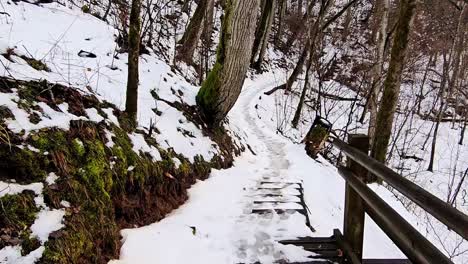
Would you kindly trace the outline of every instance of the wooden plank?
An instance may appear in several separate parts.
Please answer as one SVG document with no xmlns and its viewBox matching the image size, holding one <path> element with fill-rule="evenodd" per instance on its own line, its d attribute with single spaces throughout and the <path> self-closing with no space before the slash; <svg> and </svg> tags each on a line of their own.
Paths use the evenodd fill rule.
<svg viewBox="0 0 468 264">
<path fill-rule="evenodd" d="M 339 172 L 352 187 L 365 200 L 366 206 L 366 212 L 411 261 L 415 263 L 425 263 L 430 264 L 435 263 L 439 264 L 448 263 L 452 264 L 454 263 L 437 248 L 422 234 L 409 223 L 381 198 L 351 172 L 347 169 L 339 168 Z"/>
<path fill-rule="evenodd" d="M 300 238 L 293 240 L 285 240 L 279 241 L 280 243 L 285 244 L 294 244 L 299 245 L 299 244 L 318 243 L 334 243 L 336 242 L 335 238 L 331 237 L 302 237 L 304 238 Z"/>
<path fill-rule="evenodd" d="M 253 209 L 252 212 L 254 214 L 262 214 L 273 213 L 273 211 L 278 214 L 293 214 L 297 212 L 302 214 L 306 214 L 306 210 L 304 209 Z"/>
<path fill-rule="evenodd" d="M 284 203 L 294 203 L 301 204 L 301 202 L 299 201 L 283 201 L 277 200 L 279 201 L 270 200 L 272 201 L 255 201 L 252 203 L 257 204 L 262 204 L 266 203 L 269 204 L 273 203 L 271 204 Z"/>
<path fill-rule="evenodd" d="M 333 145 L 335 146 L 345 153 L 347 157 L 354 160 L 366 168 L 370 172 L 377 176 L 381 179 L 400 192 L 401 194 L 410 199 L 430 214 L 443 223 L 452 230 L 456 232 L 466 240 L 468 240 L 468 216 L 445 202 L 419 186 L 413 182 L 405 178 L 380 162 L 359 151 L 355 148 L 351 147 L 347 144 L 339 139 L 333 139 Z"/>
<path fill-rule="evenodd" d="M 364 225 L 365 213 L 364 202 L 357 192 L 347 182 L 345 188 L 345 200 L 344 223 L 344 238 L 351 248 L 352 251 L 360 261 L 362 259 L 363 242 L 364 232 Z M 349 135 L 349 145 L 367 154 L 369 146 L 369 138 L 365 135 L 360 134 L 358 135 Z M 362 180 L 366 175 L 366 171 L 363 167 L 352 160 L 348 158 L 348 168 L 356 174 Z"/>
<path fill-rule="evenodd" d="M 406 259 L 363 259 L 362 263 L 365 264 L 411 264 L 411 261 L 410 261 Z"/>
<path fill-rule="evenodd" d="M 306 244 L 296 245 L 305 249 L 305 250 L 317 253 L 324 251 L 334 251 L 338 250 L 338 248 L 337 244 L 333 243 L 315 243 L 311 244 Z"/>
</svg>

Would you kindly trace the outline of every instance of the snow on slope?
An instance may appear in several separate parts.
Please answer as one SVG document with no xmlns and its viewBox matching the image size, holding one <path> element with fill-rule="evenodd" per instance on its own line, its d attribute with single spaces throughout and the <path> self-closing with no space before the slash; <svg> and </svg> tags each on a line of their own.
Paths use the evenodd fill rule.
<svg viewBox="0 0 468 264">
<path fill-rule="evenodd" d="M 273 232 L 284 223 L 278 219 L 240 219 L 249 206 L 245 193 L 255 185 L 255 180 L 263 174 L 280 172 L 303 181 L 312 224 L 316 229 L 315 236 L 330 236 L 332 228 L 342 227 L 344 184 L 334 167 L 322 159 L 319 165 L 306 156 L 301 145 L 296 145 L 273 132 L 282 127 L 284 135 L 298 142 L 311 124 L 307 122 L 296 131 L 291 129 L 288 124 L 298 98 L 275 95 L 268 97 L 260 93 L 286 80 L 285 74 L 279 71 L 263 75 L 253 81 L 248 80 L 240 100 L 231 114 L 229 126 L 231 130 L 250 138 L 249 143 L 258 155 L 247 153 L 236 161 L 234 169 L 213 172 L 210 179 L 199 183 L 191 189 L 189 202 L 161 222 L 139 229 L 123 231 L 124 243 L 120 263 L 180 263 L 184 261 L 199 263 L 230 263 L 258 258 L 268 264 L 271 256 L 300 260 L 306 253 L 295 248 L 281 246 L 265 235 Z M 15 53 L 41 59 L 49 66 L 51 72 L 33 70 L 23 59 L 12 55 L 13 63 L 1 56 L 0 74 L 21 79 L 44 79 L 77 87 L 84 93 L 92 92 L 124 109 L 127 70 L 125 54 L 119 54 L 114 59 L 116 31 L 110 26 L 90 15 L 84 14 L 78 9 L 52 4 L 41 7 L 22 2 L 15 4 L 4 4 L 5 11 L 12 17 L 1 17 L 0 30 L 8 33 L 0 35 L 0 52 L 4 53 L 9 48 L 14 48 Z M 182 114 L 164 103 L 156 101 L 151 95 L 152 89 L 162 98 L 171 101 L 183 101 L 192 105 L 198 88 L 189 84 L 171 70 L 169 66 L 152 54 L 142 56 L 140 67 L 139 124 L 147 129 L 152 120 L 162 133 L 155 136 L 163 148 L 173 147 L 176 151 L 190 158 L 199 153 L 208 159 L 218 151 L 217 146 L 184 118 Z M 368 257 L 402 257 L 401 253 L 370 219 L 366 218 L 365 244 L 364 255 Z M 382 187 L 372 186 L 376 192 L 413 223 L 417 224 L 419 220 L 401 205 L 388 190 Z M 0 254 L 11 254 L 10 263 L 31 263 L 42 254 L 40 248 L 23 258 L 18 257 L 19 248 L 5 248 Z M 350 103 L 343 103 L 330 110 L 331 121 L 342 127 L 345 122 L 342 109 L 350 109 Z M 442 168 L 447 161 L 442 158 L 445 152 L 454 155 L 455 146 L 443 147 L 454 134 L 447 128 L 442 138 L 442 150 L 437 158 Z M 293 219 L 289 222 L 297 225 L 282 226 L 289 231 L 278 235 L 307 235 L 309 231 L 301 228 L 294 229 L 302 224 L 303 219 Z M 83 58 L 77 55 L 81 49 L 97 54 L 97 58 Z M 193 134 L 196 138 L 187 138 L 175 128 L 174 123 Z M 14 125 L 12 120 L 8 126 L 36 130 L 28 123 Z M 87 114 L 92 121 L 100 119 L 90 109 Z M 271 169 L 271 164 L 286 163 L 287 167 Z M 157 160 L 157 154 L 144 146 L 139 148 L 151 153 Z M 13 98 L 6 98 L 0 103 L 8 106 Z M 58 119 L 53 118 L 49 126 L 59 126 Z M 312 120 L 313 115 L 304 112 L 305 120 Z M 278 147 L 279 155 L 272 155 L 272 148 Z M 330 83 L 330 89 L 340 90 L 338 85 Z M 447 182 L 437 181 L 430 186 L 439 186 Z M 425 181 L 430 182 L 434 174 L 428 174 Z M 156 115 L 152 109 L 161 110 L 162 116 Z M 424 234 L 425 226 L 417 225 Z M 465 259 L 461 256 L 457 262 L 464 263 Z"/>
<path fill-rule="evenodd" d="M 111 102 L 123 110 L 125 106 L 127 71 L 127 54 L 114 54 L 117 47 L 115 41 L 117 32 L 113 27 L 75 7 L 67 7 L 54 3 L 41 6 L 21 2 L 2 5 L 10 16 L 4 16 L 0 21 L 0 32 L 5 32 L 0 37 L 0 53 L 6 53 L 8 49 L 13 49 L 18 56 L 12 56 L 13 62 L 0 55 L 0 61 L 6 67 L 0 66 L 0 75 L 11 76 L 18 79 L 42 79 L 79 88 L 84 93 L 94 93 L 101 99 Z M 191 105 L 195 105 L 195 98 L 198 88 L 189 84 L 183 78 L 171 71 L 171 67 L 159 59 L 153 54 L 140 56 L 140 80 L 138 104 L 138 119 L 140 127 L 148 129 L 152 121 L 161 133 L 154 136 L 164 150 L 170 148 L 192 160 L 195 155 L 202 155 L 207 161 L 220 151 L 218 146 L 207 137 L 194 125 L 186 120 L 182 113 L 162 102 L 158 102 L 150 93 L 155 91 L 159 97 L 172 102 L 181 101 Z M 34 70 L 19 55 L 31 57 L 42 61 L 50 68 L 50 72 Z M 54 119 L 41 127 L 63 124 L 66 126 L 68 120 Z M 97 57 L 91 58 L 77 56 L 81 50 L 94 53 Z M 19 124 L 16 130 L 25 129 L 39 129 L 40 127 L 26 124 Z M 6 104 L 15 98 L 5 98 L 0 104 Z M 189 131 L 194 137 L 183 136 L 183 131 Z M 160 117 L 154 112 L 162 111 Z"/>
<path fill-rule="evenodd" d="M 15 3 L 1 1 L 2 12 L 10 14 L 0 16 L 0 75 L 22 80 L 44 80 L 77 88 L 83 94 L 93 93 L 101 100 L 110 102 L 123 110 L 125 103 L 125 97 L 127 73 L 127 54 L 116 54 L 115 35 L 116 31 L 113 27 L 75 7 L 68 7 L 54 3 L 40 6 L 22 2 Z M 159 97 L 171 102 L 180 101 L 193 106 L 198 88 L 191 85 L 172 71 L 170 66 L 156 58 L 155 54 L 141 56 L 140 66 L 139 112 L 138 117 L 140 129 L 147 130 L 152 122 L 161 133 L 152 133 L 162 149 L 172 148 L 192 161 L 196 155 L 202 155 L 205 160 L 209 160 L 220 151 L 215 142 L 204 136 L 201 130 L 185 118 L 183 114 L 165 103 L 156 101 L 151 92 L 156 92 Z M 52 210 L 44 203 L 42 194 L 43 182 L 26 185 L 0 181 L 0 196 L 18 194 L 25 190 L 31 190 L 35 192 L 36 205 L 40 210 L 34 223 L 30 228 L 33 236 L 38 237 L 42 246 L 25 256 L 21 255 L 21 246 L 5 247 L 0 250 L 0 263 L 34 263 L 42 256 L 49 234 L 63 227 L 62 219 L 65 213 L 64 209 Z M 0 93 L 0 106 L 5 107 L 11 111 L 15 118 L 8 118 L 5 123 L 11 131 L 17 133 L 24 132 L 25 137 L 31 132 L 44 128 L 53 127 L 68 130 L 71 120 L 82 119 L 99 122 L 105 119 L 94 109 L 86 109 L 88 118 L 75 116 L 69 112 L 67 103 L 62 104 L 55 111 L 43 102 L 33 103 L 38 115 L 43 119 L 36 125 L 29 120 L 29 114 L 19 107 L 18 91 L 14 89 L 12 93 Z M 130 135 L 135 149 L 150 153 L 154 160 L 160 160 L 159 150 L 150 146 L 139 135 Z M 50 71 L 37 70 L 29 65 L 21 56 L 33 58 L 46 64 Z M 106 121 L 120 125 L 110 108 L 102 110 L 109 116 Z M 97 58 L 85 58 L 78 55 L 81 50 L 94 53 Z M 112 146 L 112 135 L 108 133 L 109 145 Z M 34 151 L 40 151 L 29 146 L 16 146 L 22 148 L 27 147 Z M 68 201 L 62 201 L 63 208 L 69 206 Z M 48 177 L 46 183 L 53 182 L 54 177 Z"/>
</svg>

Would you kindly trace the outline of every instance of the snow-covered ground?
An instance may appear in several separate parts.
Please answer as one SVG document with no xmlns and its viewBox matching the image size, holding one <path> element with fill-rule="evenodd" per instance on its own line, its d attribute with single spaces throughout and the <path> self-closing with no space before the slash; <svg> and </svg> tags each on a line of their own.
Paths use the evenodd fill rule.
<svg viewBox="0 0 468 264">
<path fill-rule="evenodd" d="M 310 253 L 296 247 L 282 245 L 277 241 L 305 236 L 331 236 L 334 228 L 341 228 L 343 221 L 344 191 L 344 181 L 338 174 L 336 168 L 323 159 L 318 163 L 307 156 L 302 145 L 296 144 L 275 133 L 275 129 L 258 118 L 255 106 L 263 92 L 274 86 L 277 82 L 268 77 L 254 81 L 248 80 L 238 101 L 229 116 L 230 122 L 239 125 L 249 135 L 248 140 L 257 155 L 247 152 L 237 160 L 233 168 L 225 170 L 214 171 L 208 180 L 196 184 L 190 191 L 190 197 L 187 203 L 160 222 L 142 228 L 123 230 L 123 245 L 121 251 L 121 259 L 111 263 L 181 263 L 185 262 L 200 263 L 270 263 L 280 260 L 298 261 L 305 260 Z M 317 230 L 313 233 L 305 224 L 305 217 L 297 213 L 288 217 L 277 214 L 262 216 L 251 214 L 254 199 L 253 195 L 262 178 L 277 176 L 286 181 L 301 181 L 304 187 L 306 203 L 310 210 L 309 215 L 312 227 Z M 367 217 L 366 222 L 364 256 L 375 258 L 404 258 L 404 256 L 376 225 Z M 390 201 L 400 212 L 405 212 L 404 208 L 391 198 L 391 193 L 383 187 L 372 186 L 376 192 Z M 412 219 L 409 214 L 405 213 L 406 219 Z"/>
<path fill-rule="evenodd" d="M 270 263 L 277 259 L 302 260 L 309 254 L 298 247 L 279 245 L 278 240 L 303 236 L 331 236 L 333 228 L 342 228 L 344 200 L 344 182 L 333 165 L 321 158 L 318 163 L 306 156 L 303 145 L 297 144 L 311 124 L 307 122 L 294 131 L 288 125 L 298 98 L 280 95 L 266 96 L 262 93 L 285 81 L 285 74 L 279 70 L 247 80 L 239 101 L 229 115 L 228 129 L 243 136 L 256 155 L 248 151 L 236 160 L 233 168 L 213 171 L 209 179 L 191 187 L 189 201 L 160 222 L 144 227 L 122 231 L 123 241 L 120 259 L 112 263 L 222 263 L 255 262 Z M 16 54 L 43 60 L 52 71 L 48 72 L 33 69 L 20 57 L 13 55 L 11 61 L 1 56 L 0 75 L 23 79 L 45 79 L 79 88 L 82 93 L 94 93 L 101 99 L 112 102 L 120 108 L 124 108 L 127 70 L 125 53 L 114 58 L 116 29 L 79 9 L 53 4 L 42 7 L 23 2 L 6 4 L 2 1 L 4 11 L 11 15 L 0 18 L 0 50 L 1 54 L 12 48 Z M 219 151 L 217 146 L 179 112 L 165 103 L 155 100 L 150 91 L 155 91 L 160 97 L 170 101 L 182 101 L 193 105 L 198 87 L 189 84 L 154 54 L 142 56 L 140 65 L 139 122 L 142 129 L 148 129 L 151 122 L 162 132 L 154 136 L 162 148 L 172 148 L 190 159 L 201 154 L 208 160 Z M 275 214 L 267 216 L 251 215 L 250 211 L 255 207 L 253 197 L 260 180 L 265 177 L 275 177 L 285 180 L 301 182 L 304 189 L 311 224 L 316 231 L 312 232 L 305 224 L 305 217 L 297 213 L 285 218 Z M 24 190 L 33 190 L 36 195 L 36 205 L 42 209 L 30 230 L 43 244 L 50 233 L 62 227 L 63 210 L 49 210 L 42 200 L 42 185 L 54 181 L 55 175 L 50 175 L 46 182 L 28 185 L 0 182 L 0 195 L 20 193 Z M 8 107 L 17 118 L 6 122 L 12 131 L 32 131 L 43 127 L 58 126 L 64 129 L 74 117 L 69 115 L 66 104 L 58 112 L 42 104 L 37 104 L 51 119 L 34 127 L 16 105 L 14 94 L 0 94 L 0 104 Z M 370 219 L 366 218 L 364 256 L 378 258 L 403 258 L 402 254 Z M 466 156 L 466 148 L 455 147 L 450 139 L 457 135 L 447 125 L 443 125 L 440 146 L 436 159 L 441 170 L 451 170 L 445 155 Z M 382 186 L 372 185 L 373 189 L 425 235 L 430 231 L 420 220 L 426 216 L 409 213 L 390 191 Z M 7 247 L 0 251 L 0 263 L 33 263 L 42 256 L 43 246 L 24 257 L 20 256 L 21 248 Z M 446 193 L 440 187 L 447 182 L 444 177 L 430 178 L 439 175 L 435 172 L 414 180 L 427 183 L 431 191 L 440 197 Z M 347 102 L 326 109 L 330 114 L 330 120 L 341 128 L 351 103 Z M 159 160 L 159 152 L 145 143 L 139 135 L 130 135 L 136 150 L 150 153 L 155 160 Z M 429 239 L 439 247 L 456 242 L 448 236 L 439 239 L 430 234 Z M 88 119 L 98 122 L 102 117 L 93 109 L 87 109 Z M 84 58 L 77 55 L 82 49 L 96 54 L 98 58 Z M 455 259 L 457 263 L 467 263 L 468 257 L 464 254 Z M 305 110 L 303 119 L 312 120 L 313 116 Z M 185 137 L 181 131 L 188 131 L 195 137 Z M 330 83 L 330 89 L 340 90 L 340 86 Z M 457 159 L 457 167 L 465 165 L 463 159 Z M 108 116 L 118 125 L 116 118 L 109 111 Z M 423 121 L 414 121 L 419 126 L 428 126 Z M 282 129 L 283 135 L 276 134 L 277 129 Z M 158 116 L 153 109 L 162 111 Z M 63 207 L 67 207 L 67 202 L 63 201 Z M 345 96 L 355 96 L 348 92 Z"/>
<path fill-rule="evenodd" d="M 122 110 L 124 109 L 127 77 L 127 54 L 117 54 L 115 40 L 117 31 L 114 27 L 91 15 L 83 13 L 80 8 L 55 3 L 43 5 L 36 5 L 25 2 L 2 1 L 0 6 L 2 13 L 0 22 L 0 75 L 20 80 L 42 80 L 74 87 L 82 94 L 93 94 L 100 100 L 112 103 Z M 141 56 L 138 116 L 139 130 L 148 131 L 151 123 L 161 132 L 152 134 L 161 149 L 171 149 L 193 161 L 195 156 L 200 155 L 207 161 L 220 152 L 216 143 L 202 133 L 202 129 L 187 120 L 183 113 L 161 101 L 157 101 L 152 94 L 171 102 L 183 102 L 193 106 L 198 88 L 188 83 L 184 78 L 172 71 L 171 67 L 153 54 Z M 68 202 L 62 201 L 63 208 L 51 210 L 44 202 L 42 192 L 44 184 L 53 183 L 57 176 L 53 172 L 45 181 L 24 185 L 9 181 L 0 181 L 0 196 L 18 194 L 26 190 L 34 191 L 36 205 L 40 210 L 33 225 L 29 227 L 32 235 L 38 238 L 42 246 L 25 256 L 21 255 L 21 246 L 8 246 L 0 249 L 0 263 L 35 263 L 42 255 L 45 249 L 44 245 L 51 233 L 64 227 L 63 219 Z M 66 102 L 53 109 L 43 102 L 33 102 L 34 110 L 42 119 L 36 125 L 29 120 L 29 113 L 19 106 L 20 102 L 17 88 L 10 93 L 0 93 L 0 105 L 10 110 L 14 117 L 5 119 L 5 123 L 12 132 L 21 133 L 26 137 L 32 132 L 51 127 L 68 130 L 71 121 L 80 119 L 99 122 L 105 119 L 93 108 L 85 109 L 87 117 L 73 115 L 69 110 Z M 149 153 L 155 161 L 161 159 L 158 149 L 148 144 L 141 134 L 129 134 L 135 151 Z M 33 68 L 22 56 L 39 60 L 47 65 L 49 71 Z M 103 109 L 108 118 L 104 121 L 120 126 L 112 108 Z M 82 50 L 96 54 L 95 58 L 79 56 Z M 33 151 L 40 151 L 28 145 L 20 145 L 14 147 L 27 148 Z M 109 131 L 108 135 L 108 147 L 112 146 L 112 135 Z M 241 131 L 231 125 L 233 131 Z M 180 160 L 174 160 L 175 164 L 180 164 Z"/>
</svg>

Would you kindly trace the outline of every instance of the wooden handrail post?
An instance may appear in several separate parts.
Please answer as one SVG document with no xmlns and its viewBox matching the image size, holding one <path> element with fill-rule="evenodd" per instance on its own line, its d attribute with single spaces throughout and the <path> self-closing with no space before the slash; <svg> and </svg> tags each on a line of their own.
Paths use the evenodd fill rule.
<svg viewBox="0 0 468 264">
<path fill-rule="evenodd" d="M 364 203 L 362 199 L 356 191 L 346 182 L 345 193 L 344 229 L 344 238 L 349 245 L 356 256 L 362 261 L 363 240 L 365 212 Z M 367 154 L 369 150 L 369 136 L 362 134 L 350 134 L 348 137 L 348 141 L 349 145 L 366 153 Z M 357 163 L 348 158 L 347 164 L 348 168 L 364 182 L 366 181 L 367 174 L 367 170 Z"/>
</svg>

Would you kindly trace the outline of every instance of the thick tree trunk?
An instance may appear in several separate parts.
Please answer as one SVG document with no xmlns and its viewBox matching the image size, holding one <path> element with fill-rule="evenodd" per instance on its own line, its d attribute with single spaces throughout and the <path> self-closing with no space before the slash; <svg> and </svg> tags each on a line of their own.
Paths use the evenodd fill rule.
<svg viewBox="0 0 468 264">
<path fill-rule="evenodd" d="M 390 140 L 394 116 L 399 97 L 401 80 L 401 75 L 403 70 L 406 52 L 408 44 L 408 39 L 414 11 L 416 6 L 417 0 L 402 0 L 400 3 L 400 9 L 398 17 L 398 23 L 395 34 L 395 38 L 392 46 L 390 63 L 386 78 L 383 85 L 384 89 L 377 118 L 374 141 L 371 153 L 372 157 L 382 162 L 385 162 L 388 145 Z"/>
<path fill-rule="evenodd" d="M 234 105 L 241 91 L 249 65 L 250 60 L 255 29 L 255 23 L 251 23 L 256 20 L 259 4 L 259 0 L 226 0 L 225 13 L 222 22 L 222 29 L 220 41 L 218 48 L 216 63 L 204 82 L 197 96 L 197 103 L 201 110 L 204 118 L 208 125 L 213 126 L 217 126 L 225 118 L 227 114 Z"/>
<path fill-rule="evenodd" d="M 207 7 L 210 1 L 215 1 L 213 0 L 200 0 L 196 9 L 182 38 L 179 42 L 180 46 L 177 47 L 177 60 L 183 61 L 189 64 L 193 64 L 193 58 L 197 45 L 202 33 L 202 24 L 205 17 Z"/>
<path fill-rule="evenodd" d="M 302 52 L 294 69 L 287 81 L 285 89 L 287 90 L 291 90 L 293 85 L 297 79 L 298 76 L 302 73 L 305 61 L 306 61 L 309 56 L 309 41 L 307 41 Z"/>
<path fill-rule="evenodd" d="M 276 7 L 276 0 L 272 0 L 266 2 L 264 9 L 262 12 L 262 16 L 260 22 L 259 28 L 256 30 L 259 30 L 258 35 L 261 35 L 260 43 L 255 47 L 255 40 L 254 44 L 251 62 L 254 69 L 260 70 L 266 50 L 268 43 L 272 25 L 274 17 L 274 11 Z M 258 53 L 258 56 L 256 60 L 255 59 Z"/>
<path fill-rule="evenodd" d="M 380 17 L 380 24 L 379 31 L 377 37 L 376 63 L 372 71 L 371 85 L 369 88 L 369 92 L 370 94 L 368 104 L 370 115 L 369 126 L 368 133 L 371 146 L 374 139 L 377 119 L 377 107 L 378 95 L 380 91 L 381 76 L 385 59 L 385 47 L 387 32 L 388 20 L 390 5 L 390 0 L 383 0 L 380 4 L 380 8 L 377 15 Z"/>
<path fill-rule="evenodd" d="M 125 111 L 129 120 L 131 126 L 136 128 L 137 122 L 138 94 L 139 76 L 139 60 L 140 38 L 140 31 L 141 23 L 140 18 L 141 4 L 141 0 L 132 0 L 129 29 L 129 38 L 128 43 L 129 43 L 128 66 L 128 76 L 126 98 L 126 106 Z"/>
</svg>

